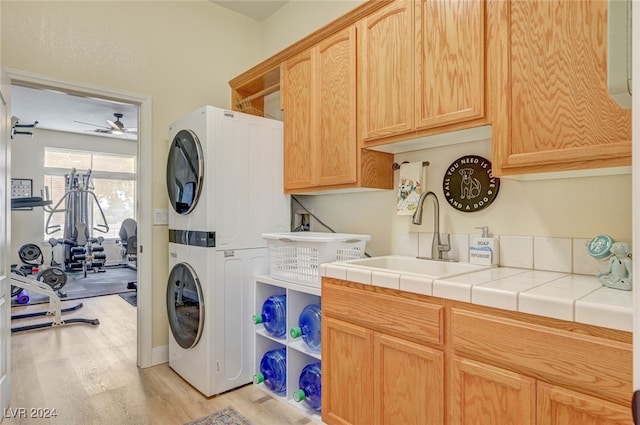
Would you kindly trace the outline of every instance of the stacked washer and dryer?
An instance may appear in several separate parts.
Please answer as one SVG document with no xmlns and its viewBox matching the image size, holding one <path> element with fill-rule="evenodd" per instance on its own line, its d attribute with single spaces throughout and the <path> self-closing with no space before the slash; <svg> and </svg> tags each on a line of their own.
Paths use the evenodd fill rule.
<svg viewBox="0 0 640 425">
<path fill-rule="evenodd" d="M 253 275 L 268 272 L 267 244 L 261 235 L 266 232 L 285 232 L 290 230 L 290 201 L 283 189 L 283 127 L 281 121 L 205 106 L 187 115 L 170 126 L 169 136 L 170 144 L 167 165 L 167 187 L 171 207 L 169 211 L 169 276 L 167 286 L 167 309 L 170 327 L 169 344 L 169 363 L 171 368 L 206 396 L 211 396 L 251 382 L 253 361 L 253 324 L 251 320 L 254 308 Z"/>
</svg>

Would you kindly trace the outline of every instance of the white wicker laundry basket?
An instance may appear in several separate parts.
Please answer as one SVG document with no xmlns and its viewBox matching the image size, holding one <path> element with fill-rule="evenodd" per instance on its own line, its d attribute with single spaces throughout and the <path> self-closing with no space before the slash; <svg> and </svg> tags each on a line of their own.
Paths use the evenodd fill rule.
<svg viewBox="0 0 640 425">
<path fill-rule="evenodd" d="M 370 235 L 314 232 L 290 232 L 288 233 L 267 233 L 262 235 L 267 241 L 269 260 L 269 272 L 272 277 L 285 280 L 304 285 L 320 287 L 319 265 L 323 263 L 356 259 L 364 257 L 366 242 L 371 239 Z"/>
</svg>

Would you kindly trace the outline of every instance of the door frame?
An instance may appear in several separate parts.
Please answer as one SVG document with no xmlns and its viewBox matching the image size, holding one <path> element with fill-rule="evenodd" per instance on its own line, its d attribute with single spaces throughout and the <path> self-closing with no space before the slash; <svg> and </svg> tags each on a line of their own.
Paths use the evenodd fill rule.
<svg viewBox="0 0 640 425">
<path fill-rule="evenodd" d="M 12 84 L 16 82 L 29 86 L 53 89 L 72 94 L 99 98 L 107 100 L 133 104 L 139 107 L 137 158 L 137 209 L 136 220 L 138 224 L 138 247 L 139 245 L 137 276 L 138 285 L 137 294 L 137 365 L 142 368 L 153 366 L 152 359 L 152 291 L 151 278 L 153 251 L 153 246 L 151 242 L 153 217 L 152 208 L 152 98 L 147 95 L 119 90 L 10 68 L 4 68 Z"/>
</svg>

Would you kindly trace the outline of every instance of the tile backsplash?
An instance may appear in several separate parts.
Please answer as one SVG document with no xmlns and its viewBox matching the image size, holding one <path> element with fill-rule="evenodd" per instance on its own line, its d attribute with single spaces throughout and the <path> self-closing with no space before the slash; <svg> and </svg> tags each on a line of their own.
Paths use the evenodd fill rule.
<svg viewBox="0 0 640 425">
<path fill-rule="evenodd" d="M 607 260 L 599 261 L 590 256 L 587 251 L 586 245 L 590 239 L 574 238 L 563 238 L 528 236 L 515 236 L 499 235 L 500 253 L 499 266 L 588 275 L 595 275 L 596 272 L 607 268 Z M 433 233 L 402 232 L 397 234 L 398 255 L 427 257 L 431 257 L 431 248 Z M 451 251 L 444 257 L 463 262 L 469 262 L 469 249 L 471 238 L 478 235 L 460 234 L 451 234 Z"/>
</svg>

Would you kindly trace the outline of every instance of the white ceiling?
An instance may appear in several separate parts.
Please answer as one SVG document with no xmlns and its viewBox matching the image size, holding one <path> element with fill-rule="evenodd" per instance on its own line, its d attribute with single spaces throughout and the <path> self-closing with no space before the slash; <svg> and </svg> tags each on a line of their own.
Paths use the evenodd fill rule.
<svg viewBox="0 0 640 425">
<path fill-rule="evenodd" d="M 266 19 L 288 2 L 288 0 L 272 1 L 274 0 L 255 0 L 251 1 L 237 0 L 210 0 L 212 2 L 246 16 L 250 17 L 259 21 Z"/>
<path fill-rule="evenodd" d="M 51 90 L 11 85 L 11 115 L 19 119 L 18 124 L 27 125 L 39 121 L 36 128 L 92 135 L 102 137 L 112 137 L 137 141 L 137 135 L 126 133 L 121 135 L 98 133 L 95 129 L 107 129 L 109 125 L 106 120 L 115 121 L 114 113 L 122 113 L 123 117 L 120 120 L 127 129 L 138 129 L 138 107 L 134 105 L 114 102 L 96 98 L 84 97 Z M 19 131 L 29 131 L 29 128 L 18 128 Z"/>
</svg>

